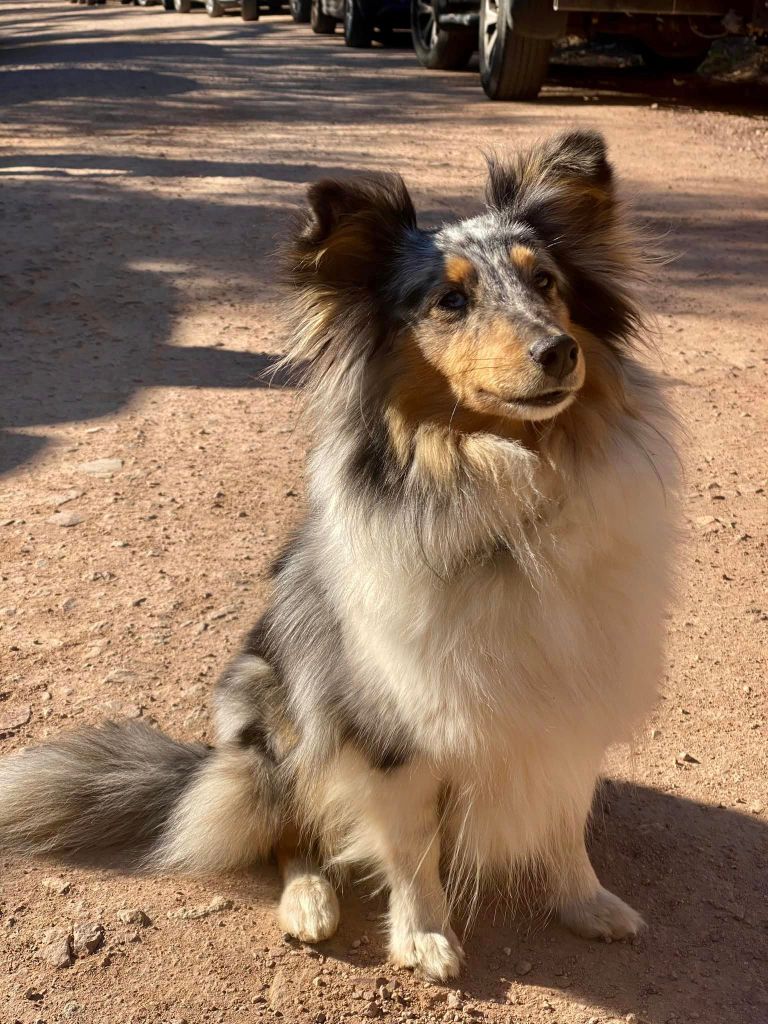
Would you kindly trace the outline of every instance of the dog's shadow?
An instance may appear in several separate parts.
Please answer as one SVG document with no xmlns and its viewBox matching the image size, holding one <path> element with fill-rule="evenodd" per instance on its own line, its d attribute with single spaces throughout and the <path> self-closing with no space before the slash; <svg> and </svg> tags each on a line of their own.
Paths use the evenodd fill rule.
<svg viewBox="0 0 768 1024">
<path fill-rule="evenodd" d="M 576 938 L 559 926 L 524 919 L 506 920 L 499 910 L 484 913 L 464 939 L 468 962 L 457 984 L 469 999 L 504 1006 L 510 1021 L 525 1020 L 533 1007 L 558 1021 L 563 1002 L 582 1010 L 585 1021 L 599 1007 L 607 1019 L 633 1014 L 649 1024 L 768 1024 L 768 825 L 758 815 L 705 805 L 640 786 L 605 782 L 596 801 L 591 843 L 592 859 L 602 883 L 640 910 L 649 926 L 637 942 L 605 944 Z M 373 905 L 348 896 L 344 902 L 342 927 L 337 938 L 323 946 L 324 953 L 378 972 L 386 955 L 379 928 L 369 920 L 384 909 L 379 899 Z M 370 936 L 370 944 L 350 951 L 351 942 L 362 934 Z"/>
<path fill-rule="evenodd" d="M 706 805 L 637 785 L 605 782 L 596 800 L 591 842 L 592 859 L 602 883 L 628 901 L 645 916 L 649 927 L 636 942 L 607 944 L 579 939 L 556 924 L 519 916 L 512 920 L 499 909 L 483 912 L 463 938 L 468 961 L 455 987 L 460 988 L 469 1005 L 490 1019 L 514 1022 L 533 1019 L 583 1020 L 610 1021 L 632 1013 L 648 1024 L 768 1024 L 768 826 L 762 816 Z M 342 922 L 336 937 L 316 948 L 323 956 L 363 970 L 368 975 L 382 975 L 387 958 L 383 922 L 387 902 L 381 895 L 367 899 L 365 884 L 347 886 L 342 902 Z M 239 903 L 262 906 L 279 899 L 280 889 L 275 868 L 263 868 L 253 874 L 216 882 L 219 891 L 229 891 Z M 131 872 L 131 858 L 96 858 L 91 866 Z"/>
</svg>

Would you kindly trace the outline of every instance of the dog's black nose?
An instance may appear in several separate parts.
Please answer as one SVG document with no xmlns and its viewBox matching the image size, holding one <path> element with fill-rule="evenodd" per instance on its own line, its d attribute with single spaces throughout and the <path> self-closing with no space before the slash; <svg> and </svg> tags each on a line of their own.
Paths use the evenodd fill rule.
<svg viewBox="0 0 768 1024">
<path fill-rule="evenodd" d="M 530 355 L 534 361 L 540 365 L 548 375 L 557 380 L 562 380 L 574 369 L 578 360 L 579 349 L 575 340 L 567 334 L 562 334 L 541 339 L 530 348 Z"/>
</svg>

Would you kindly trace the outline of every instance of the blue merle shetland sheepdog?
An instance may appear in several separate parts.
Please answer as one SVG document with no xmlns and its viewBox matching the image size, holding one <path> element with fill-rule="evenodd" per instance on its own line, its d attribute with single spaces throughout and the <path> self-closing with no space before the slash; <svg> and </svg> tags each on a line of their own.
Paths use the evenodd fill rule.
<svg viewBox="0 0 768 1024">
<path fill-rule="evenodd" d="M 653 703 L 662 647 L 662 619 L 670 587 L 676 472 L 672 422 L 659 380 L 636 358 L 644 323 L 632 292 L 640 256 L 624 221 L 603 139 L 591 132 L 573 132 L 546 142 L 509 162 L 490 161 L 486 212 L 435 231 L 420 230 L 405 183 L 394 174 L 312 185 L 308 212 L 286 255 L 296 322 L 288 361 L 300 374 L 313 426 L 306 518 L 274 567 L 272 600 L 216 689 L 214 749 L 175 742 L 141 723 L 113 724 L 77 732 L 0 761 L 0 846 L 38 855 L 147 840 L 147 862 L 158 869 L 206 873 L 237 868 L 277 852 L 285 884 L 278 915 L 283 929 L 308 943 L 325 939 L 338 927 L 337 866 L 359 864 L 381 876 L 388 889 L 390 958 L 439 980 L 457 975 L 464 954 L 449 921 L 459 899 L 491 879 L 513 895 L 532 869 L 546 885 L 548 907 L 569 927 L 585 937 L 630 938 L 642 927 L 641 915 L 600 884 L 585 849 L 585 829 L 605 747 L 629 737 Z"/>
</svg>

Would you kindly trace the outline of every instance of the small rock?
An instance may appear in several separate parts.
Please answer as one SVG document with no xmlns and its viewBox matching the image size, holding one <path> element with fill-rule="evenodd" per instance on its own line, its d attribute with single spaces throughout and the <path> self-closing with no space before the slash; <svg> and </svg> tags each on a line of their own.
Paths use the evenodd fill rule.
<svg viewBox="0 0 768 1024">
<path fill-rule="evenodd" d="M 43 879 L 41 883 L 42 887 L 46 890 L 57 895 L 64 895 L 70 892 L 71 888 L 71 883 L 60 877 L 51 876 Z"/>
<path fill-rule="evenodd" d="M 675 760 L 677 764 L 682 764 L 687 763 L 694 764 L 698 764 L 701 762 L 687 751 L 681 751 L 677 756 Z"/>
<path fill-rule="evenodd" d="M 96 476 L 108 476 L 121 470 L 123 466 L 123 461 L 118 458 L 104 458 L 79 464 L 78 469 L 86 474 Z"/>
<path fill-rule="evenodd" d="M 138 908 L 126 908 L 117 911 L 117 917 L 120 922 L 124 924 L 129 924 L 138 925 L 141 927 L 146 927 L 150 925 L 151 921 L 147 914 L 142 910 Z"/>
<path fill-rule="evenodd" d="M 75 607 L 76 603 L 75 598 L 70 596 L 60 602 L 59 606 L 60 610 L 66 613 L 70 611 Z"/>
<path fill-rule="evenodd" d="M 44 997 L 43 993 L 38 990 L 34 988 L 28 988 L 24 993 L 24 998 L 31 1001 L 36 1002 L 41 1001 Z"/>
<path fill-rule="evenodd" d="M 46 930 L 43 934 L 42 943 L 40 954 L 49 964 L 58 969 L 62 969 L 70 966 L 72 961 L 71 932 L 65 928 L 56 926 Z"/>
<path fill-rule="evenodd" d="M 761 814 L 765 806 L 761 803 L 757 802 L 750 805 L 750 812 L 755 815 Z"/>
<path fill-rule="evenodd" d="M 523 960 L 516 963 L 515 970 L 518 975 L 527 975 L 533 968 L 532 962 L 527 961 Z"/>
<path fill-rule="evenodd" d="M 94 953 L 101 947 L 104 941 L 104 928 L 100 925 L 96 923 L 83 923 L 75 926 L 73 933 L 72 949 L 75 956 L 80 957 L 86 956 Z"/>
<path fill-rule="evenodd" d="M 62 527 L 72 527 L 78 525 L 84 521 L 84 517 L 80 514 L 74 511 L 64 511 L 62 512 L 56 512 L 47 518 L 48 523 Z"/>
<path fill-rule="evenodd" d="M 232 909 L 234 905 L 232 900 L 226 898 L 221 896 L 215 896 L 208 905 L 202 906 L 181 908 L 178 910 L 170 911 L 167 916 L 172 919 L 189 920 L 201 919 L 217 913 Z"/>
<path fill-rule="evenodd" d="M 460 992 L 452 991 L 447 994 L 446 1004 L 449 1008 L 456 1009 L 461 1009 L 463 1004 L 461 999 Z"/>
<path fill-rule="evenodd" d="M 361 945 L 361 941 L 359 939 L 355 939 L 351 944 L 351 948 L 356 949 L 360 948 Z"/>
<path fill-rule="evenodd" d="M 69 1001 L 63 1005 L 60 1012 L 62 1017 L 66 1019 L 70 1019 L 76 1016 L 80 1010 L 80 1005 L 74 1001 Z"/>
<path fill-rule="evenodd" d="M 50 503 L 55 507 L 59 507 L 82 496 L 83 492 L 79 490 L 71 490 L 51 496 Z"/>
<path fill-rule="evenodd" d="M 4 703 L 0 705 L 0 734 L 12 731 L 21 727 L 29 722 L 32 714 L 31 706 L 27 704 L 10 704 Z"/>
<path fill-rule="evenodd" d="M 138 677 L 136 673 L 130 670 L 118 668 L 111 670 L 103 680 L 103 684 L 129 684 L 135 682 Z"/>
<path fill-rule="evenodd" d="M 510 956 L 512 951 L 511 947 L 504 947 L 503 950 L 504 955 L 508 957 L 509 956 Z"/>
</svg>

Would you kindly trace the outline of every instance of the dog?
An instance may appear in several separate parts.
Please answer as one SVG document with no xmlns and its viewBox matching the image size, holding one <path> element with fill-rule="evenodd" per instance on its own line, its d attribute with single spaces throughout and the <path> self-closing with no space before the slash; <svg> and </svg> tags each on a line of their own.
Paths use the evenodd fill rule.
<svg viewBox="0 0 768 1024">
<path fill-rule="evenodd" d="M 458 975 L 464 954 L 450 923 L 453 911 L 490 883 L 513 895 L 532 874 L 545 885 L 547 909 L 578 935 L 609 940 L 634 937 L 643 925 L 642 916 L 598 882 L 584 842 L 603 753 L 610 743 L 628 740 L 654 703 L 662 656 L 662 621 L 672 585 L 677 477 L 675 425 L 662 382 L 638 359 L 647 326 L 633 292 L 644 262 L 628 225 L 601 135 L 577 130 L 544 142 L 511 160 L 489 159 L 486 212 L 433 231 L 420 230 L 407 188 L 398 175 L 320 181 L 308 190 L 308 211 L 284 257 L 293 297 L 293 343 L 286 361 L 300 376 L 314 438 L 308 460 L 307 514 L 274 566 L 272 602 L 219 682 L 214 697 L 215 747 L 178 743 L 144 723 L 113 723 L 68 734 L 0 761 L 0 846 L 9 851 L 46 854 L 148 842 L 143 864 L 157 870 L 209 873 L 240 868 L 277 852 L 284 883 L 278 918 L 283 930 L 310 944 L 329 938 L 338 926 L 337 870 L 363 865 L 387 886 L 390 959 L 440 981 Z"/>
</svg>

